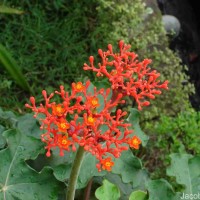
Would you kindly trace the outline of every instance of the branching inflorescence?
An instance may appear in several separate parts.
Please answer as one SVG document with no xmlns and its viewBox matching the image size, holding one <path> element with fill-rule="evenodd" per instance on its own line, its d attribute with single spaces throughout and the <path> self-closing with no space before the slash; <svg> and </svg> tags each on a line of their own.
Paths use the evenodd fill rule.
<svg viewBox="0 0 200 200">
<path fill-rule="evenodd" d="M 98 90 L 94 87 L 90 89 L 91 84 L 89 80 L 85 83 L 80 82 L 76 83 L 72 83 L 71 93 L 65 91 L 64 86 L 60 86 L 60 91 L 56 91 L 48 96 L 44 89 L 42 92 L 45 102 L 38 107 L 36 105 L 34 96 L 30 98 L 31 105 L 26 104 L 26 108 L 31 108 L 35 113 L 34 117 L 42 113 L 44 117 L 40 119 L 41 123 L 41 129 L 45 129 L 45 133 L 41 135 L 41 140 L 46 144 L 47 154 L 48 158 L 51 154 L 51 149 L 58 147 L 60 150 L 60 155 L 64 157 L 64 151 L 76 151 L 77 146 L 83 146 L 85 151 L 87 151 L 94 155 L 99 161 L 96 165 L 99 171 L 102 169 L 110 171 L 114 163 L 112 157 L 119 158 L 122 151 L 126 150 L 130 147 L 138 149 L 141 141 L 136 135 L 133 135 L 133 131 L 130 124 L 125 121 L 124 117 L 127 113 L 116 107 L 124 102 L 124 96 L 132 96 L 136 101 L 140 110 L 144 106 L 149 105 L 149 101 L 146 101 L 146 98 L 155 98 L 155 94 L 161 94 L 160 88 L 167 89 L 168 80 L 161 84 L 157 79 L 160 74 L 146 66 L 152 61 L 146 59 L 141 62 L 136 61 L 137 54 L 128 51 L 131 45 L 126 45 L 121 41 L 119 42 L 120 54 L 114 54 L 112 50 L 112 45 L 108 44 L 108 51 L 104 52 L 101 50 L 98 51 L 103 63 L 98 63 L 98 69 L 94 65 L 94 59 L 91 55 L 89 59 L 91 65 L 84 64 L 84 70 L 91 70 L 97 73 L 97 76 L 107 76 L 110 82 L 112 90 L 103 88 Z M 57 103 L 51 100 L 55 94 L 60 95 L 61 102 Z"/>
<path fill-rule="evenodd" d="M 133 52 L 128 51 L 131 47 L 130 45 L 126 45 L 123 41 L 119 41 L 119 46 L 120 52 L 115 54 L 112 49 L 112 45 L 110 43 L 108 46 L 108 51 L 104 52 L 99 48 L 98 53 L 102 61 L 101 63 L 98 63 L 98 67 L 94 67 L 94 57 L 92 56 L 89 57 L 90 65 L 84 63 L 84 70 L 91 70 L 96 73 L 97 76 L 106 76 L 111 84 L 111 88 L 115 91 L 120 92 L 125 96 L 132 96 L 138 105 L 138 109 L 141 110 L 143 106 L 147 106 L 151 103 L 145 99 L 147 98 L 154 99 L 156 94 L 161 94 L 160 88 L 168 89 L 167 84 L 168 86 L 168 80 L 161 84 L 157 78 L 161 75 L 157 71 L 150 68 L 147 66 L 151 63 L 151 59 L 146 59 L 140 62 L 136 59 L 138 55 Z"/>
</svg>

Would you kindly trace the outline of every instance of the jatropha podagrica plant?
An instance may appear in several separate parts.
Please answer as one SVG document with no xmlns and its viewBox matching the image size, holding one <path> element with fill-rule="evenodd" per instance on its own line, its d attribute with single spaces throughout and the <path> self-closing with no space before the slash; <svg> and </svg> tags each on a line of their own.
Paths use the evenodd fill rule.
<svg viewBox="0 0 200 200">
<path fill-rule="evenodd" d="M 94 87 L 93 91 L 89 90 L 91 84 L 89 80 L 85 83 L 79 82 L 72 84 L 70 93 L 64 90 L 64 86 L 60 85 L 60 90 L 52 93 L 48 96 L 45 90 L 41 91 L 44 97 L 44 104 L 36 105 L 34 96 L 30 98 L 31 105 L 26 104 L 26 108 L 31 108 L 35 115 L 42 114 L 46 117 L 41 118 L 41 129 L 45 129 L 45 133 L 41 135 L 41 139 L 46 145 L 46 155 L 51 157 L 51 149 L 60 148 L 60 156 L 64 156 L 64 151 L 76 151 L 77 147 L 81 146 L 84 150 L 89 152 L 97 158 L 98 162 L 96 165 L 99 171 L 104 170 L 111 171 L 114 164 L 113 157 L 118 158 L 123 150 L 127 150 L 129 147 L 138 149 L 141 141 L 134 133 L 131 129 L 130 124 L 125 121 L 126 112 L 118 108 L 118 105 L 125 103 L 124 96 L 131 96 L 136 102 L 140 111 L 143 106 L 147 106 L 151 103 L 147 99 L 154 99 L 156 95 L 161 94 L 160 89 L 167 89 L 168 81 L 161 83 L 157 78 L 161 75 L 147 66 L 152 62 L 148 58 L 140 62 L 137 59 L 137 55 L 129 50 L 131 46 L 127 45 L 121 40 L 119 43 L 119 53 L 114 53 L 111 44 L 108 45 L 108 50 L 104 52 L 99 48 L 98 53 L 102 61 L 96 67 L 94 63 L 94 57 L 90 55 L 89 59 L 90 65 L 84 64 L 84 70 L 92 70 L 98 76 L 103 76 L 107 77 L 111 85 L 111 89 L 103 89 L 98 90 Z M 61 101 L 57 103 L 51 100 L 55 94 L 60 96 Z"/>
</svg>

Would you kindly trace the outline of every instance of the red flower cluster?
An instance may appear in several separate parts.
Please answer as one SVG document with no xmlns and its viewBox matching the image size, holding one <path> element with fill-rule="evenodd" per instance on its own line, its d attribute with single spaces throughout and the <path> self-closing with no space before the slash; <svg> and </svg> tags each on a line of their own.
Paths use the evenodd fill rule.
<svg viewBox="0 0 200 200">
<path fill-rule="evenodd" d="M 123 118 L 127 113 L 119 109 L 113 114 L 112 110 L 120 103 L 124 103 L 123 96 L 120 92 L 115 99 L 110 99 L 110 89 L 105 90 L 101 88 L 98 92 L 94 86 L 93 92 L 89 92 L 90 81 L 87 81 L 85 85 L 80 82 L 76 83 L 72 83 L 72 91 L 70 94 L 64 90 L 64 86 L 60 86 L 60 90 L 53 93 L 48 97 L 44 89 L 42 93 L 44 97 L 45 103 L 36 108 L 34 96 L 30 98 L 31 105 L 26 104 L 26 108 L 31 108 L 35 113 L 34 118 L 39 114 L 43 114 L 45 116 L 41 119 L 41 128 L 47 131 L 41 135 L 42 141 L 46 143 L 47 155 L 48 156 L 52 155 L 50 149 L 58 147 L 60 150 L 60 155 L 64 156 L 64 150 L 70 150 L 75 151 L 78 145 L 83 146 L 85 150 L 93 154 L 100 161 L 97 165 L 98 170 L 104 169 L 110 171 L 114 164 L 112 161 L 111 155 L 117 158 L 123 150 L 127 150 L 129 145 L 134 148 L 138 149 L 140 143 L 134 142 L 135 135 L 132 139 L 130 135 L 133 131 L 128 129 L 130 124 L 124 122 Z M 55 94 L 60 95 L 62 102 L 58 104 L 51 100 Z M 99 101 L 103 98 L 102 102 Z"/>
<path fill-rule="evenodd" d="M 118 158 L 122 151 L 126 150 L 130 147 L 138 150 L 141 141 L 138 137 L 132 135 L 131 125 L 125 122 L 123 118 L 127 113 L 120 109 L 116 109 L 119 104 L 124 103 L 123 97 L 128 95 L 133 97 L 136 101 L 138 105 L 138 109 L 141 110 L 142 106 L 146 106 L 150 104 L 145 98 L 155 99 L 155 94 L 161 94 L 160 88 L 167 89 L 168 81 L 161 83 L 157 78 L 161 75 L 155 71 L 147 67 L 151 60 L 147 59 L 141 62 L 136 61 L 137 54 L 129 51 L 131 46 L 127 45 L 120 41 L 119 43 L 120 53 L 114 54 L 112 49 L 112 45 L 108 44 L 108 51 L 103 52 L 100 48 L 98 52 L 103 62 L 98 64 L 98 69 L 94 65 L 94 59 L 91 55 L 89 59 L 91 65 L 84 64 L 84 69 L 96 72 L 98 76 L 105 76 L 110 80 L 112 91 L 109 89 L 103 89 L 98 90 L 94 87 L 92 88 L 89 80 L 84 85 L 82 82 L 72 83 L 72 89 L 71 93 L 66 92 L 63 86 L 60 86 L 60 91 L 56 91 L 48 96 L 45 90 L 42 91 L 45 102 L 38 107 L 36 106 L 34 97 L 30 98 L 31 105 L 27 104 L 25 106 L 35 112 L 34 118 L 39 114 L 45 116 L 41 119 L 41 129 L 47 131 L 41 137 L 42 141 L 46 143 L 47 156 L 51 156 L 51 149 L 58 147 L 60 150 L 60 155 L 64 156 L 64 150 L 69 151 L 76 151 L 77 146 L 83 146 L 85 150 L 94 155 L 100 161 L 96 165 L 99 171 L 102 169 L 110 171 L 113 165 L 112 156 Z M 62 102 L 57 104 L 52 99 L 55 94 L 61 96 Z"/>
<path fill-rule="evenodd" d="M 161 83 L 157 79 L 160 75 L 156 70 L 152 70 L 147 66 L 151 63 L 151 59 L 146 59 L 141 62 L 137 61 L 137 55 L 133 52 L 128 51 L 131 47 L 130 45 L 126 45 L 123 41 L 119 41 L 119 46 L 120 52 L 115 54 L 112 49 L 112 45 L 110 43 L 108 46 L 108 50 L 104 52 L 99 48 L 98 53 L 101 58 L 101 63 L 98 63 L 98 67 L 94 67 L 94 57 L 92 56 L 89 57 L 90 65 L 84 63 L 84 70 L 91 70 L 95 72 L 97 76 L 106 76 L 111 84 L 111 88 L 116 91 L 121 93 L 126 96 L 126 95 L 131 96 L 134 98 L 138 105 L 138 109 L 141 110 L 143 106 L 147 106 L 151 103 L 145 99 L 147 98 L 154 99 L 156 94 L 161 94 L 160 89 L 168 89 L 167 84 L 168 86 L 168 81 Z"/>
</svg>

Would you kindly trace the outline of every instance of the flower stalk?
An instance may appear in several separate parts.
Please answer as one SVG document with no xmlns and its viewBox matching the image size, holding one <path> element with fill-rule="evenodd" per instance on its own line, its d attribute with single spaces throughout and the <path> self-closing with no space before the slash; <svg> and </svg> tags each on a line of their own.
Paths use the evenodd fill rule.
<svg viewBox="0 0 200 200">
<path fill-rule="evenodd" d="M 78 177 L 82 162 L 84 158 L 84 152 L 85 154 L 84 147 L 79 146 L 78 150 L 76 154 L 70 175 L 68 187 L 66 196 L 66 200 L 74 200 L 76 187 Z"/>
</svg>

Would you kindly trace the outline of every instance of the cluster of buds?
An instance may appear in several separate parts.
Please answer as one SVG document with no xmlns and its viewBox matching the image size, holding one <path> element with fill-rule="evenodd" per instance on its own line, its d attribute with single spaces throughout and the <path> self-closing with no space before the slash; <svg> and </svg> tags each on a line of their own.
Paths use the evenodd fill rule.
<svg viewBox="0 0 200 200">
<path fill-rule="evenodd" d="M 120 53 L 113 53 L 113 49 L 111 44 L 108 45 L 108 50 L 104 52 L 99 48 L 98 53 L 101 59 L 101 63 L 98 63 L 98 67 L 94 67 L 94 57 L 90 55 L 89 59 L 90 65 L 84 63 L 84 70 L 91 70 L 96 73 L 97 76 L 106 76 L 111 84 L 111 88 L 118 93 L 119 92 L 126 96 L 132 96 L 136 102 L 140 111 L 143 106 L 147 106 L 151 103 L 146 99 L 154 99 L 156 94 L 161 94 L 160 89 L 168 89 L 168 80 L 161 84 L 159 79 L 157 80 L 160 75 L 157 71 L 150 68 L 147 66 L 151 63 L 151 59 L 145 59 L 141 62 L 137 61 L 137 56 L 134 52 L 130 52 L 131 45 L 126 45 L 123 41 L 120 41 L 119 44 Z"/>
<path fill-rule="evenodd" d="M 133 96 L 138 104 L 138 108 L 148 105 L 148 101 L 144 101 L 145 97 L 154 98 L 156 94 L 161 94 L 159 88 L 167 88 L 167 81 L 161 84 L 156 79 L 160 76 L 155 70 L 151 71 L 147 66 L 150 61 L 146 59 L 142 62 L 135 61 L 136 56 L 133 52 L 129 52 L 130 45 L 125 45 L 121 40 L 119 43 L 120 50 L 120 54 L 114 54 L 112 51 L 112 46 L 108 44 L 108 51 L 104 52 L 99 49 L 99 54 L 102 59 L 102 64 L 99 63 L 99 68 L 94 68 L 94 58 L 90 55 L 90 66 L 84 63 L 84 69 L 96 71 L 98 76 L 107 76 L 112 85 L 112 90 L 103 88 L 99 90 L 91 86 L 89 79 L 85 84 L 81 82 L 76 83 L 72 83 L 71 92 L 65 91 L 64 86 L 60 85 L 60 91 L 56 91 L 48 96 L 45 90 L 42 91 L 44 99 L 44 103 L 37 106 L 34 97 L 30 97 L 30 104 L 26 104 L 25 107 L 32 109 L 36 118 L 38 114 L 42 114 L 41 123 L 41 129 L 45 130 L 45 133 L 41 135 L 41 140 L 46 143 L 47 157 L 51 156 L 51 150 L 55 148 L 60 148 L 60 156 L 64 156 L 64 151 L 76 151 L 78 146 L 82 146 L 84 150 L 89 152 L 95 156 L 99 162 L 95 165 L 100 172 L 101 169 L 111 171 L 114 164 L 112 157 L 119 158 L 122 151 L 126 150 L 130 147 L 138 150 L 141 140 L 134 134 L 130 124 L 125 121 L 124 116 L 128 114 L 117 107 L 118 105 L 125 103 L 124 96 Z M 61 102 L 57 103 L 52 100 L 55 94 L 60 96 Z M 109 61 L 110 57 L 115 60 Z"/>
</svg>

